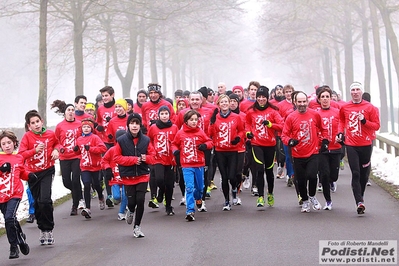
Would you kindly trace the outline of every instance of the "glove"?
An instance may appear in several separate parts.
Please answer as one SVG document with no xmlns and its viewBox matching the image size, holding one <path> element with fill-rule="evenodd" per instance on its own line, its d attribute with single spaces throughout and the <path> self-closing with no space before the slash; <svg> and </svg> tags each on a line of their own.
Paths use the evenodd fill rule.
<svg viewBox="0 0 399 266">
<path fill-rule="evenodd" d="M 203 151 L 207 150 L 207 148 L 206 144 L 201 144 L 198 146 L 198 150 Z"/>
<path fill-rule="evenodd" d="M 90 145 L 84 145 L 85 150 L 88 151 L 89 151 L 90 147 Z"/>
<path fill-rule="evenodd" d="M 364 118 L 361 120 L 359 121 L 364 125 L 366 123 L 366 119 Z"/>
<path fill-rule="evenodd" d="M 246 136 L 248 139 L 252 139 L 254 136 L 252 132 L 248 132 L 247 131 Z"/>
<path fill-rule="evenodd" d="M 264 120 L 262 123 L 263 125 L 269 127 L 269 129 L 272 125 L 272 123 L 268 120 Z"/>
<path fill-rule="evenodd" d="M 341 139 L 341 143 L 340 141 L 341 146 L 343 143 L 344 145 L 345 137 L 343 133 L 339 133 L 338 132 L 337 137 Z"/>
<path fill-rule="evenodd" d="M 296 146 L 299 142 L 298 140 L 294 139 L 290 139 L 288 143 L 289 146 L 292 147 Z"/>
<path fill-rule="evenodd" d="M 62 155 L 65 151 L 65 149 L 63 148 L 62 149 L 61 147 L 60 152 Z"/>
<path fill-rule="evenodd" d="M 237 145 L 240 141 L 242 139 L 238 136 L 236 136 L 234 140 L 231 141 L 232 146 L 233 145 Z"/>
<path fill-rule="evenodd" d="M 320 150 L 320 153 L 322 153 L 328 150 L 329 142 L 327 139 L 323 139 L 322 142 Z"/>
<path fill-rule="evenodd" d="M 104 131 L 104 127 L 100 125 L 98 125 L 96 129 L 98 130 L 96 131 L 103 132 Z"/>
<path fill-rule="evenodd" d="M 110 134 L 106 137 L 108 137 L 108 139 L 112 140 L 113 139 L 113 135 L 111 134 Z"/>
<path fill-rule="evenodd" d="M 0 168 L 0 171 L 4 172 L 2 173 L 6 172 L 10 172 L 11 170 L 11 164 L 8 162 L 4 163 Z"/>
<path fill-rule="evenodd" d="M 107 121 L 105 122 L 109 122 L 111 119 L 111 117 L 107 116 L 105 120 Z"/>
<path fill-rule="evenodd" d="M 77 144 L 75 147 L 74 145 L 73 151 L 77 152 L 79 150 L 79 146 Z"/>
<path fill-rule="evenodd" d="M 106 170 L 105 168 L 104 178 L 105 176 L 106 180 L 109 180 L 113 178 L 112 168 L 111 170 L 111 168 L 107 168 Z"/>
<path fill-rule="evenodd" d="M 150 126 L 151 126 L 156 123 L 156 120 L 150 120 Z"/>
<path fill-rule="evenodd" d="M 216 107 L 210 119 L 210 123 L 211 125 L 215 123 L 216 121 L 216 115 L 217 115 L 219 111 Z"/>
<path fill-rule="evenodd" d="M 38 179 L 37 175 L 34 173 L 32 172 L 28 174 L 28 182 L 33 183 L 37 181 Z"/>
</svg>

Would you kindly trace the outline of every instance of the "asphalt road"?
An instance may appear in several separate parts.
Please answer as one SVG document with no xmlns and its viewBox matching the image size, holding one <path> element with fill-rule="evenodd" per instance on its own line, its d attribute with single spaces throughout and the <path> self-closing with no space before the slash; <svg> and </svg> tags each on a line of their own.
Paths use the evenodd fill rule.
<svg viewBox="0 0 399 266">
<path fill-rule="evenodd" d="M 143 238 L 137 239 L 133 237 L 132 226 L 117 220 L 118 208 L 102 210 L 96 208 L 97 198 L 92 208 L 92 220 L 87 220 L 82 216 L 69 217 L 70 200 L 55 209 L 55 244 L 51 246 L 40 246 L 38 239 L 39 231 L 34 223 L 22 226 L 31 249 L 29 256 L 20 255 L 20 259 L 8 260 L 9 243 L 4 235 L 0 240 L 0 265 L 159 265 L 278 265 L 318 265 L 319 240 L 399 240 L 399 203 L 375 184 L 366 189 L 365 197 L 366 213 L 362 216 L 357 215 L 355 204 L 350 186 L 350 174 L 348 164 L 339 176 L 337 192 L 333 194 L 333 211 L 312 211 L 308 213 L 301 213 L 293 188 L 288 188 L 284 180 L 280 179 L 275 180 L 275 207 L 256 208 L 256 198 L 251 196 L 249 189 L 241 192 L 242 206 L 233 206 L 232 211 L 222 211 L 223 198 L 221 190 L 213 190 L 211 199 L 207 201 L 208 213 L 196 213 L 196 222 L 185 222 L 185 207 L 178 205 L 181 195 L 176 186 L 174 204 L 176 216 L 166 216 L 164 208 L 152 209 L 146 207 L 142 224 Z M 324 206 L 323 193 L 317 193 L 317 197 Z M 219 185 L 219 175 L 215 179 Z"/>
</svg>

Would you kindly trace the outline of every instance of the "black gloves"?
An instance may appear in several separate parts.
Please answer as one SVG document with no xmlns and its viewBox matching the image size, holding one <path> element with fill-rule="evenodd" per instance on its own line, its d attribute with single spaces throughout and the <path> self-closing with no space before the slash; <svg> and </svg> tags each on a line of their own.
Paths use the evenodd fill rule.
<svg viewBox="0 0 399 266">
<path fill-rule="evenodd" d="M 252 139 L 254 136 L 252 132 L 247 132 L 246 136 L 248 139 Z"/>
<path fill-rule="evenodd" d="M 96 129 L 98 130 L 96 131 L 103 132 L 105 128 L 103 126 L 99 125 L 98 125 Z"/>
<path fill-rule="evenodd" d="M 105 176 L 106 180 L 109 180 L 113 178 L 112 168 L 111 170 L 111 168 L 107 168 L 106 170 L 105 168 L 104 174 L 104 178 Z"/>
<path fill-rule="evenodd" d="M 28 174 L 28 181 L 29 183 L 33 183 L 37 181 L 38 178 L 36 174 L 32 172 Z"/>
<path fill-rule="evenodd" d="M 327 139 L 323 139 L 321 144 L 320 153 L 322 153 L 328 150 L 329 142 Z"/>
<path fill-rule="evenodd" d="M 157 120 L 150 120 L 150 126 L 151 126 L 156 123 Z"/>
<path fill-rule="evenodd" d="M 216 121 L 216 115 L 217 115 L 219 111 L 216 107 L 210 119 L 210 123 L 211 125 L 215 123 Z"/>
<path fill-rule="evenodd" d="M 0 171 L 4 172 L 2 173 L 6 172 L 10 172 L 11 170 L 11 164 L 9 162 L 5 162 L 4 164 L 0 166 Z"/>
<path fill-rule="evenodd" d="M 203 151 L 207 150 L 207 148 L 206 144 L 201 144 L 198 146 L 198 150 Z"/>
<path fill-rule="evenodd" d="M 364 118 L 361 120 L 359 121 L 364 125 L 366 123 L 366 119 Z"/>
<path fill-rule="evenodd" d="M 65 149 L 63 148 L 62 149 L 61 147 L 60 152 L 62 155 L 65 151 Z"/>
<path fill-rule="evenodd" d="M 237 145 L 240 141 L 242 139 L 238 136 L 236 136 L 234 140 L 231 141 L 232 146 L 233 145 Z"/>
<path fill-rule="evenodd" d="M 79 146 L 77 144 L 75 147 L 74 145 L 73 151 L 77 152 L 79 150 Z"/>
<path fill-rule="evenodd" d="M 261 123 L 265 126 L 269 126 L 269 124 L 271 124 L 269 120 L 265 120 Z"/>
<path fill-rule="evenodd" d="M 299 142 L 298 140 L 294 139 L 290 139 L 288 143 L 289 146 L 292 147 L 296 146 Z"/>
<path fill-rule="evenodd" d="M 105 122 L 109 122 L 111 119 L 111 117 L 107 116 L 105 120 L 107 121 Z"/>
<path fill-rule="evenodd" d="M 88 151 L 89 151 L 90 147 L 89 145 L 84 145 L 85 150 Z"/>
<path fill-rule="evenodd" d="M 108 137 L 108 139 L 112 140 L 113 139 L 113 135 L 111 134 L 110 134 L 106 137 Z"/>
<path fill-rule="evenodd" d="M 343 133 L 338 133 L 337 136 L 340 140 L 341 138 L 341 140 L 340 144 L 343 145 L 345 140 L 345 137 Z"/>
</svg>

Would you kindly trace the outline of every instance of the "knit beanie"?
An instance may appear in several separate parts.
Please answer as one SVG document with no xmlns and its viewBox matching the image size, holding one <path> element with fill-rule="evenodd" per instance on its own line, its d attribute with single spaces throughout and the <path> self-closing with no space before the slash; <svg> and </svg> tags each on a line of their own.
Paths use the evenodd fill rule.
<svg viewBox="0 0 399 266">
<path fill-rule="evenodd" d="M 115 101 L 115 105 L 119 105 L 122 106 L 122 107 L 126 112 L 127 108 L 127 103 L 125 99 L 121 98 Z"/>
<path fill-rule="evenodd" d="M 257 91 L 256 93 L 256 97 L 263 96 L 267 98 L 269 98 L 269 89 L 265 86 L 260 86 Z"/>
</svg>

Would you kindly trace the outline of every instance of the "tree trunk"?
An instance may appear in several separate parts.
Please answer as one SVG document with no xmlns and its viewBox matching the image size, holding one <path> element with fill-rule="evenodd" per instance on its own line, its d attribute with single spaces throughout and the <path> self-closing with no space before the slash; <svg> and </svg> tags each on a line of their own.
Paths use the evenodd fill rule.
<svg viewBox="0 0 399 266">
<path fill-rule="evenodd" d="M 73 46 L 75 65 L 75 95 L 83 95 L 84 81 L 84 73 L 83 52 L 83 30 L 84 32 L 83 21 L 82 6 L 81 1 L 74 2 L 74 0 L 71 4 L 73 18 Z"/>
<path fill-rule="evenodd" d="M 143 27 L 144 22 L 142 20 L 140 23 L 139 42 L 139 46 L 138 65 L 138 90 L 140 90 L 144 88 L 144 66 L 145 46 L 145 36 L 144 25 Z"/>
<path fill-rule="evenodd" d="M 149 40 L 150 56 L 150 60 L 151 78 L 151 82 L 153 83 L 157 83 L 158 81 L 157 69 L 156 56 L 156 41 L 155 30 L 155 26 L 153 26 L 152 29 L 151 36 Z M 164 86 L 167 84 L 163 84 Z"/>
<path fill-rule="evenodd" d="M 381 51 L 380 36 L 379 27 L 376 8 L 373 3 L 369 0 L 370 14 L 370 18 L 372 27 L 374 50 L 375 61 L 379 84 L 380 106 L 380 113 L 381 125 L 380 132 L 388 132 L 388 104 L 387 106 L 388 100 L 387 95 L 386 82 L 383 65 Z"/>
<path fill-rule="evenodd" d="M 324 84 L 331 86 L 333 85 L 332 75 L 331 62 L 331 58 L 329 48 L 325 47 L 323 50 L 323 61 L 322 59 L 323 64 L 324 82 Z"/>
<path fill-rule="evenodd" d="M 370 93 L 371 67 L 370 49 L 369 45 L 368 28 L 368 20 L 366 16 L 366 9 L 365 2 L 361 0 L 361 14 L 359 14 L 361 18 L 362 28 L 363 50 L 364 61 L 365 65 L 364 82 L 364 89 L 365 91 Z"/>
<path fill-rule="evenodd" d="M 352 27 L 351 12 L 349 8 L 345 8 L 345 31 L 344 40 L 345 62 L 345 77 L 346 97 L 347 99 L 351 99 L 349 88 L 351 84 L 354 80 L 353 65 L 353 52 L 352 31 Z"/>
<path fill-rule="evenodd" d="M 167 91 L 167 72 L 166 57 L 165 42 L 166 41 L 162 40 L 161 51 L 161 58 L 162 70 L 162 74 L 163 94 L 166 95 Z"/>
<path fill-rule="evenodd" d="M 105 50 L 106 56 L 105 69 L 104 86 L 108 86 L 109 82 L 109 78 L 110 62 L 110 37 L 107 31 L 106 36 L 106 45 Z"/>
<path fill-rule="evenodd" d="M 343 90 L 342 73 L 340 58 L 340 53 L 339 48 L 337 42 L 334 43 L 335 57 L 336 64 L 337 80 L 337 86 L 338 88 L 341 92 L 341 97 L 343 101 L 344 99 L 344 98 L 346 90 Z"/>
<path fill-rule="evenodd" d="M 40 0 L 40 7 L 39 30 L 39 89 L 38 106 L 38 110 L 42 117 L 44 121 L 44 125 L 47 125 L 47 92 L 47 14 L 48 0 Z"/>
</svg>

